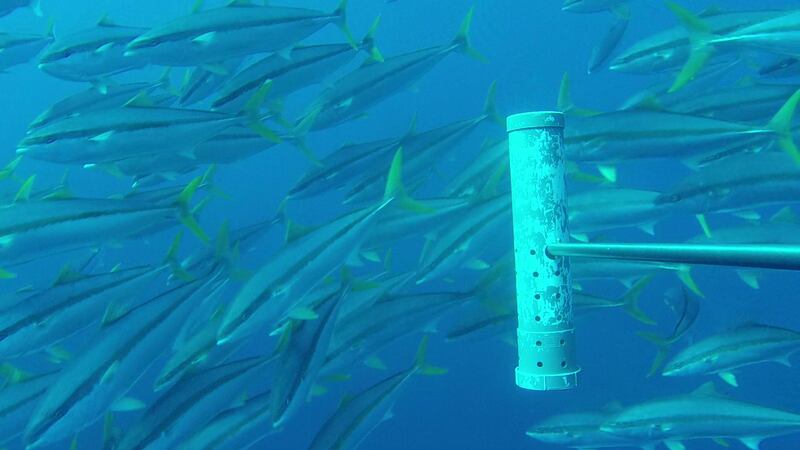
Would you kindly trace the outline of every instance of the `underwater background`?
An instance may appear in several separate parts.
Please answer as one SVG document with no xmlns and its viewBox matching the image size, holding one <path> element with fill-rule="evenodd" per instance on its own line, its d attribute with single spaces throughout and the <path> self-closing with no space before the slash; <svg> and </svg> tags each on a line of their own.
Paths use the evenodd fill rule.
<svg viewBox="0 0 800 450">
<path fill-rule="evenodd" d="M 328 155 L 345 142 L 365 142 L 404 134 L 415 116 L 418 131 L 479 115 L 490 84 L 496 82 L 496 102 L 500 115 L 557 108 L 558 89 L 564 72 L 570 75 L 572 100 L 580 107 L 610 112 L 631 96 L 656 82 L 672 80 L 674 72 L 639 75 L 599 70 L 587 75 L 587 59 L 614 19 L 613 13 L 575 14 L 562 10 L 560 1 L 400 0 L 394 2 L 350 0 L 347 20 L 354 36 L 363 36 L 378 15 L 382 16 L 375 40 L 382 54 L 386 56 L 444 43 L 452 39 L 468 9 L 475 6 L 470 44 L 486 57 L 483 63 L 457 53 L 449 55 L 419 81 L 369 109 L 366 116 L 308 136 L 305 144 L 319 156 Z M 580 370 L 578 389 L 560 392 L 532 392 L 517 388 L 513 382 L 518 350 L 502 337 L 446 342 L 443 334 L 459 315 L 444 315 L 432 331 L 427 360 L 449 372 L 441 376 L 415 376 L 406 383 L 392 409 L 393 417 L 376 427 L 360 445 L 367 449 L 553 449 L 565 447 L 535 441 L 524 434 L 533 424 L 557 413 L 597 410 L 614 401 L 627 405 L 658 397 L 689 392 L 712 377 L 646 377 L 657 348 L 636 334 L 642 330 L 669 336 L 677 318 L 665 304 L 666 293 L 681 283 L 672 272 L 658 273 L 643 293 L 640 305 L 658 324 L 649 327 L 616 310 L 601 311 L 575 320 Z M 717 332 L 751 321 L 800 330 L 800 307 L 797 302 L 800 274 L 782 271 L 763 271 L 756 290 L 744 284 L 732 269 L 697 267 L 691 273 L 704 294 L 697 320 L 676 349 Z M 286 142 L 241 161 L 219 167 L 214 183 L 231 198 L 212 200 L 201 214 L 201 226 L 211 235 L 227 221 L 233 229 L 272 217 L 293 184 L 312 167 L 306 156 Z M 91 26 L 104 15 L 121 24 L 151 27 L 189 13 L 192 1 L 42 0 L 43 18 L 22 9 L 0 19 L 0 31 L 41 33 L 52 19 L 55 36 Z M 56 79 L 39 70 L 33 60 L 0 73 L 0 160 L 10 162 L 31 121 L 56 101 L 89 85 Z M 327 393 L 302 406 L 281 432 L 268 437 L 253 448 L 274 449 L 306 448 L 321 425 L 333 413 L 342 395 L 356 392 L 386 375 L 375 369 L 354 365 L 351 381 L 329 384 Z M 800 391 L 797 369 L 775 364 L 763 364 L 737 372 L 738 389 L 716 382 L 737 399 L 800 413 Z M 484 139 L 504 139 L 504 126 L 486 121 L 437 162 L 433 179 L 414 194 L 415 198 L 432 197 L 479 152 Z M 173 228 L 106 248 L 98 256 L 100 267 L 160 264 L 177 231 Z M 680 161 L 662 160 L 617 163 L 617 186 L 663 191 L 691 172 Z M 613 230 L 603 233 L 604 240 L 626 242 L 680 242 L 702 233 L 693 214 L 673 214 L 657 223 L 654 237 L 635 229 Z M 630 23 L 619 48 L 626 48 L 655 31 L 678 26 L 677 18 L 659 1 L 630 0 Z M 14 269 L 18 278 L 4 281 L 0 290 L 11 292 L 25 286 L 48 286 L 64 264 L 85 258 L 74 252 L 41 259 Z M 69 189 L 82 197 L 105 197 L 129 191 L 131 180 L 73 166 L 69 171 Z M 321 224 L 348 211 L 339 193 L 329 192 L 315 198 L 289 201 L 287 215 L 301 224 Z M 422 333 L 415 333 L 379 351 L 390 372 L 410 366 Z M 797 8 L 792 0 L 728 1 L 698 1 L 684 5 L 696 11 L 715 6 L 731 10 Z M 281 246 L 284 230 L 275 228 L 242 258 L 241 266 L 256 270 Z M 25 159 L 16 171 L 21 180 L 35 173 L 37 183 L 62 179 L 64 166 Z M 481 251 L 481 259 L 492 265 L 511 249 L 512 231 L 508 221 Z M 393 247 L 392 264 L 398 270 L 413 270 L 422 248 L 421 238 Z M 482 274 L 464 269 L 427 286 L 434 290 L 468 290 Z M 322 89 L 316 85 L 295 94 L 284 104 L 284 114 L 294 120 Z M 78 435 L 77 449 L 102 449 L 103 420 L 99 420 Z M 160 370 L 155 363 L 128 394 L 150 404 L 156 397 L 149 387 Z M 606 280 L 581 283 L 593 293 L 614 299 L 627 291 L 618 281 Z M 116 83 L 159 79 L 164 68 L 154 66 L 112 77 Z M 53 365 L 39 354 L 8 361 L 30 372 L 45 371 Z M 763 449 L 800 448 L 800 436 L 792 434 L 764 440 Z M 306 43 L 342 42 L 341 32 L 330 25 L 302 42 Z M 275 340 L 265 334 L 248 342 L 243 355 L 271 351 Z M 280 5 L 332 10 L 336 2 L 283 0 Z M 84 331 L 63 345 L 75 355 L 90 342 L 93 334 Z M 712 229 L 742 223 L 740 218 L 721 214 L 708 216 Z M 141 411 L 115 413 L 115 423 L 122 429 L 136 422 Z M 185 256 L 204 245 L 186 235 L 180 252 Z M 689 449 L 719 447 L 709 440 L 686 441 Z M 766 218 L 786 205 L 774 205 L 758 209 Z M 173 184 L 182 186 L 203 170 L 179 177 Z M 567 179 L 578 191 L 595 187 Z M 69 440 L 43 448 L 69 448 Z M 208 0 L 204 9 L 225 4 Z M 178 85 L 182 68 L 171 73 Z M 356 58 L 340 75 L 358 66 Z M 236 295 L 237 287 L 229 287 L 228 297 Z M 732 448 L 745 448 L 732 440 Z M 8 448 L 22 448 L 14 441 Z"/>
</svg>

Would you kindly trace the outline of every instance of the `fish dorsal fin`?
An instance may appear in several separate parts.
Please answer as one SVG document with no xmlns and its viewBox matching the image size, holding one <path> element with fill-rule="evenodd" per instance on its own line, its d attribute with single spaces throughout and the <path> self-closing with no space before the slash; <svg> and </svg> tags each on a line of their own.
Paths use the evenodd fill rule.
<svg viewBox="0 0 800 450">
<path fill-rule="evenodd" d="M 735 83 L 736 88 L 737 87 L 742 88 L 752 87 L 756 85 L 756 81 L 754 80 L 752 76 L 744 76 Z"/>
<path fill-rule="evenodd" d="M 716 5 L 709 7 L 702 11 L 698 14 L 698 17 L 704 18 L 713 16 L 721 14 L 725 12 L 724 10 L 717 5 Z"/>
<path fill-rule="evenodd" d="M 341 408 L 345 406 L 354 400 L 355 396 L 351 394 L 346 394 L 342 396 L 339 406 L 339 408 Z"/>
<path fill-rule="evenodd" d="M 190 12 L 191 14 L 195 14 L 200 12 L 203 8 L 204 4 L 204 0 L 196 0 L 193 5 Z"/>
<path fill-rule="evenodd" d="M 416 134 L 418 115 L 415 111 L 409 123 L 406 133 L 402 136 L 401 141 L 415 135 Z"/>
<path fill-rule="evenodd" d="M 86 276 L 72 269 L 69 265 L 65 265 L 61 270 L 59 274 L 53 284 L 54 286 L 58 286 L 66 284 L 77 281 L 85 277 Z"/>
<path fill-rule="evenodd" d="M 634 106 L 637 109 L 651 111 L 663 111 L 664 107 L 660 103 L 656 97 L 652 95 L 646 97 Z"/>
<path fill-rule="evenodd" d="M 221 226 L 217 236 L 215 254 L 218 259 L 222 258 L 228 254 L 230 246 L 229 227 L 229 223 L 226 219 Z"/>
<path fill-rule="evenodd" d="M 122 317 L 128 312 L 128 308 L 124 306 L 114 303 L 110 303 L 106 309 L 103 317 L 101 322 L 104 327 L 118 320 Z"/>
<path fill-rule="evenodd" d="M 770 222 L 785 223 L 795 224 L 799 222 L 797 213 L 788 205 L 780 210 L 770 217 Z"/>
<path fill-rule="evenodd" d="M 219 305 L 212 314 L 211 316 L 211 320 L 213 321 L 220 320 L 224 317 L 226 310 L 225 305 Z"/>
<path fill-rule="evenodd" d="M 561 80 L 557 102 L 557 106 L 558 110 L 563 112 L 566 114 L 581 117 L 587 117 L 600 114 L 601 112 L 577 107 L 573 102 L 571 96 L 571 85 L 569 75 L 566 71 Z"/>
<path fill-rule="evenodd" d="M 426 205 L 411 198 L 407 193 L 402 181 L 403 153 L 402 147 L 398 149 L 395 154 L 387 176 L 387 180 L 384 192 L 384 200 L 394 198 L 401 207 L 407 210 L 418 213 L 429 213 L 435 210 Z"/>
<path fill-rule="evenodd" d="M 709 381 L 703 384 L 699 387 L 690 393 L 693 396 L 718 397 L 722 397 L 722 395 L 717 391 L 714 383 Z"/>
<path fill-rule="evenodd" d="M 227 5 L 227 7 L 253 7 L 258 5 L 254 4 L 251 0 L 231 0 Z"/>
<path fill-rule="evenodd" d="M 610 413 L 615 413 L 620 411 L 624 408 L 621 402 L 617 400 L 615 400 L 603 406 L 602 410 L 605 412 Z"/>
<path fill-rule="evenodd" d="M 148 92 L 142 91 L 126 103 L 125 102 L 124 107 L 153 107 L 154 103 L 147 93 Z"/>
<path fill-rule="evenodd" d="M 65 170 L 61 180 L 57 188 L 52 192 L 44 197 L 45 200 L 61 200 L 70 199 L 74 197 L 74 196 L 69 186 L 69 169 Z"/>
<path fill-rule="evenodd" d="M 113 22 L 108 16 L 107 14 L 104 14 L 98 21 L 96 25 L 100 27 L 118 27 L 118 25 Z"/>
<path fill-rule="evenodd" d="M 32 188 L 36 178 L 36 175 L 32 175 L 27 178 L 18 191 L 14 199 L 14 203 L 25 202 L 29 201 Z"/>
<path fill-rule="evenodd" d="M 282 328 L 279 340 L 274 353 L 278 354 L 283 353 L 289 346 L 291 342 L 291 338 L 293 334 L 294 328 L 296 327 L 295 322 L 291 321 L 287 321 Z"/>
<path fill-rule="evenodd" d="M 9 178 L 13 175 L 15 171 L 22 159 L 21 154 L 11 161 L 4 167 L 0 171 L 0 180 L 4 180 Z"/>
<path fill-rule="evenodd" d="M 742 323 L 735 327 L 734 330 L 744 330 L 757 328 L 761 328 L 765 327 L 765 325 L 755 321 L 751 320 Z"/>
<path fill-rule="evenodd" d="M 303 225 L 297 223 L 292 220 L 287 220 L 285 239 L 286 244 L 294 242 L 316 230 L 316 227 L 309 226 Z"/>
<path fill-rule="evenodd" d="M 497 187 L 506 174 L 508 169 L 508 164 L 504 162 L 497 165 L 489 178 L 481 189 L 476 192 L 472 201 L 475 202 L 479 202 L 487 200 L 496 196 L 497 194 Z"/>
</svg>

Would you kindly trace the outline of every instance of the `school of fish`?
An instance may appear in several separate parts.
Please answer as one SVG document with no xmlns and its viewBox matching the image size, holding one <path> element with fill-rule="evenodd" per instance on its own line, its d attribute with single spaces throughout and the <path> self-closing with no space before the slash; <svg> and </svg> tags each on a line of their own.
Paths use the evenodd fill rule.
<svg viewBox="0 0 800 450">
<path fill-rule="evenodd" d="M 347 0 L 329 9 L 310 9 L 246 0 L 210 7 L 199 0 L 180 17 L 159 17 L 150 28 L 120 24 L 105 16 L 89 28 L 62 34 L 0 33 L 0 73 L 27 64 L 76 88 L 33 119 L 0 171 L 0 283 L 10 286 L 0 290 L 0 448 L 207 449 L 271 448 L 270 441 L 339 385 L 349 392 L 318 430 L 308 430 L 308 449 L 364 449 L 370 433 L 389 419 L 405 385 L 448 373 L 427 358 L 428 345 L 468 345 L 468 341 L 491 339 L 515 346 L 516 315 L 507 146 L 503 119 L 495 105 L 496 85 L 485 86 L 484 110 L 442 120 L 439 126 L 420 130 L 412 117 L 408 128 L 374 141 L 354 137 L 331 152 L 314 147 L 312 134 L 357 121 L 379 103 L 413 87 L 447 57 L 487 61 L 469 35 L 476 9 L 467 9 L 451 40 L 401 54 L 382 54 L 376 39 L 382 21 L 392 21 L 390 8 L 360 37 L 350 33 Z M 800 222 L 792 207 L 800 198 L 800 129 L 794 119 L 800 96 L 800 10 L 692 10 L 689 4 L 656 5 L 677 24 L 622 48 L 629 22 L 636 19 L 635 0 L 564 0 L 564 12 L 610 14 L 614 23 L 592 50 L 586 70 L 668 76 L 668 80 L 620 99 L 616 110 L 599 111 L 574 103 L 567 74 L 553 97 L 568 119 L 564 139 L 568 168 L 570 234 L 577 241 L 601 241 L 619 230 L 640 229 L 644 238 L 654 235 L 659 224 L 677 216 L 698 219 L 696 243 L 800 243 Z M 654 327 L 653 304 L 639 305 L 652 280 L 665 274 L 676 286 L 661 297 L 675 321 L 666 337 L 647 328 L 638 335 L 655 346 L 650 376 L 695 377 L 701 387 L 679 396 L 652 396 L 641 403 L 553 415 L 526 430 L 533 449 L 541 442 L 582 449 L 626 448 L 681 450 L 697 439 L 725 446 L 736 440 L 753 450 L 770 437 L 800 432 L 800 408 L 793 412 L 719 393 L 705 377 L 717 376 L 729 390 L 741 384 L 737 374 L 771 361 L 791 366 L 789 357 L 800 349 L 800 332 L 774 324 L 748 322 L 688 341 L 703 301 L 714 293 L 687 265 L 573 260 L 577 318 L 618 309 L 643 327 Z M 235 172 L 257 154 L 295 150 L 308 169 L 286 193 L 259 187 L 283 202 L 255 223 L 208 230 L 207 208 L 232 198 L 214 179 L 218 172 Z M 67 177 L 52 181 L 31 172 L 31 165 L 104 173 L 127 182 L 131 188 L 111 196 L 74 192 Z M 623 183 L 627 163 L 662 159 L 686 166 L 669 190 L 645 190 Z M 173 244 L 143 264 L 108 263 L 110 254 L 135 247 L 167 234 Z M 341 202 L 336 216 L 302 224 L 292 218 L 322 195 Z M 0 16 L 25 13 L 47 18 L 47 1 L 0 0 Z M 392 370 L 381 354 L 399 343 L 417 352 L 405 367 Z M 298 116 L 288 115 L 284 100 L 313 86 L 317 96 Z M 64 263 L 60 273 L 36 275 L 52 282 L 28 281 L 31 270 L 53 259 Z M 591 288 L 610 279 L 626 291 L 619 296 L 599 295 Z M 362 364 L 375 374 L 373 383 L 355 384 L 349 373 Z M 335 26 L 339 30 L 336 42 L 308 44 L 306 39 Z M 758 289 L 761 272 L 737 270 L 746 289 Z M 152 72 L 154 67 L 162 76 L 118 83 L 117 76 Z M 458 160 L 456 173 L 441 173 L 438 164 Z M 398 256 L 400 249 L 418 251 L 414 262 Z M 265 242 L 277 233 L 284 237 L 276 249 Z"/>
</svg>

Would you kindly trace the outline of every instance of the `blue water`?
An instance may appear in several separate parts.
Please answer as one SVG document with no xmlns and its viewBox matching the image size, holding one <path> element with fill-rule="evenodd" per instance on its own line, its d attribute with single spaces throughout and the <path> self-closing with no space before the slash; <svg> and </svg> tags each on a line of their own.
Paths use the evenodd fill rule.
<svg viewBox="0 0 800 450">
<path fill-rule="evenodd" d="M 560 2 L 453 0 L 433 2 L 402 0 L 384 5 L 382 1 L 351 0 L 348 17 L 354 35 L 361 36 L 379 13 L 382 19 L 376 42 L 385 56 L 447 42 L 453 36 L 470 5 L 476 5 L 471 44 L 489 59 L 484 65 L 457 53 L 448 57 L 420 81 L 413 91 L 401 92 L 370 110 L 368 117 L 311 136 L 308 145 L 322 156 L 345 142 L 361 142 L 403 134 L 415 113 L 419 131 L 479 114 L 489 83 L 497 81 L 497 104 L 502 114 L 554 108 L 560 79 L 565 71 L 571 73 L 573 98 L 578 105 L 608 111 L 643 87 L 669 76 L 637 76 L 603 71 L 587 76 L 585 68 L 592 47 L 613 21 L 609 14 L 572 14 L 560 11 Z M 659 396 L 689 392 L 707 379 L 645 377 L 656 348 L 635 335 L 643 326 L 615 310 L 577 322 L 580 387 L 572 391 L 543 393 L 520 390 L 513 384 L 517 349 L 499 340 L 448 344 L 435 335 L 427 359 L 450 370 L 445 377 L 417 377 L 407 384 L 393 410 L 395 417 L 378 427 L 363 444 L 364 449 L 555 449 L 524 436 L 526 428 L 555 413 L 598 409 L 613 401 L 630 404 Z M 800 309 L 796 303 L 800 275 L 784 272 L 764 272 L 759 290 L 748 289 L 730 270 L 697 268 L 694 277 L 707 294 L 689 342 L 749 320 L 800 329 Z M 287 144 L 221 169 L 216 181 L 233 199 L 213 201 L 203 216 L 203 228 L 214 231 L 226 220 L 239 227 L 271 216 L 291 185 L 309 169 L 308 160 Z M 10 160 L 30 121 L 58 99 L 84 88 L 81 84 L 56 80 L 29 64 L 0 75 L 0 161 Z M 152 26 L 188 12 L 193 1 L 43 0 L 44 13 L 54 21 L 56 35 L 90 26 L 105 14 L 120 24 Z M 263 442 L 259 449 L 304 449 L 320 425 L 335 408 L 342 393 L 353 393 L 386 375 L 356 367 L 353 381 L 332 388 L 330 393 L 306 405 L 283 432 Z M 800 391 L 797 369 L 767 363 L 740 372 L 738 389 L 725 389 L 737 398 L 800 412 Z M 688 170 L 672 162 L 620 164 L 619 177 L 623 186 L 666 189 Z M 103 253 L 106 266 L 159 262 L 175 233 L 174 229 Z M 622 47 L 677 22 L 658 1 L 632 0 L 633 17 Z M 106 196 L 127 191 L 130 181 L 74 168 L 68 174 L 72 190 L 83 196 Z M 672 217 L 657 226 L 655 239 L 636 231 L 612 233 L 613 239 L 679 241 L 700 233 L 693 217 Z M 642 304 L 661 323 L 657 332 L 669 334 L 674 318 L 663 306 L 663 292 L 679 283 L 673 275 L 663 273 L 647 289 Z M 302 223 L 322 223 L 344 211 L 333 196 L 290 205 L 289 215 Z M 450 173 L 477 152 L 484 137 L 502 138 L 505 130 L 495 125 L 483 125 L 454 152 L 454 158 L 440 161 L 442 173 Z M 56 257 L 22 268 L 19 279 L 5 286 L 46 285 L 69 258 Z M 420 336 L 414 336 L 380 353 L 393 371 L 409 366 Z M 22 10 L 0 20 L 0 31 L 43 31 L 47 21 Z M 64 167 L 26 160 L 20 168 L 20 175 L 37 174 L 37 182 L 60 180 Z M 246 260 L 250 268 L 259 267 L 281 243 L 277 230 Z M 79 449 L 100 448 L 101 422 L 79 434 Z M 765 440 L 763 449 L 800 449 L 800 435 Z M 300 112 L 318 90 L 301 91 L 287 106 L 287 111 Z M 308 42 L 340 42 L 341 33 L 331 26 L 313 36 Z M 158 79 L 159 67 L 121 75 L 118 80 Z M 509 230 L 487 250 L 495 255 L 511 247 Z M 618 284 L 602 283 L 593 292 L 612 297 L 624 292 Z M 396 264 L 414 264 L 417 246 L 396 254 Z M 761 0 L 757 8 L 797 7 L 792 0 Z M 285 1 L 281 4 L 329 9 L 335 2 Z M 155 374 L 150 372 L 133 391 L 148 400 L 145 386 Z M 753 2 L 728 0 L 724 6 L 732 9 L 753 7 Z M 716 448 L 709 440 L 688 443 L 689 449 Z M 120 413 L 120 423 L 134 423 L 137 413 Z M 25 361 L 26 367 L 44 367 L 44 360 L 35 357 Z M 200 245 L 194 240 L 184 239 L 184 255 Z M 698 0 L 690 5 L 697 10 L 718 3 Z M 474 279 L 463 279 L 450 287 L 469 287 Z M 730 223 L 724 218 L 714 218 L 712 225 Z M 209 8 L 223 2 L 207 1 Z M 68 448 L 67 442 L 51 448 Z"/>
</svg>

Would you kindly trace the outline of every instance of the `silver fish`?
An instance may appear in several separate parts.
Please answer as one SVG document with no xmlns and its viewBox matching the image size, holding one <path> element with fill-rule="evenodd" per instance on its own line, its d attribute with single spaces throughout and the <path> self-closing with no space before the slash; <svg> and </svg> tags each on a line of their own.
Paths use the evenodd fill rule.
<svg viewBox="0 0 800 450">
<path fill-rule="evenodd" d="M 291 48 L 298 42 L 329 24 L 337 24 L 348 34 L 345 13 L 347 0 L 342 0 L 338 8 L 331 12 L 325 12 L 300 8 L 255 5 L 245 0 L 236 0 L 224 7 L 200 11 L 154 28 L 140 36 L 130 43 L 125 54 L 129 56 L 141 56 L 156 64 L 176 66 L 196 66 L 256 53 L 281 52 L 288 55 Z"/>
</svg>

